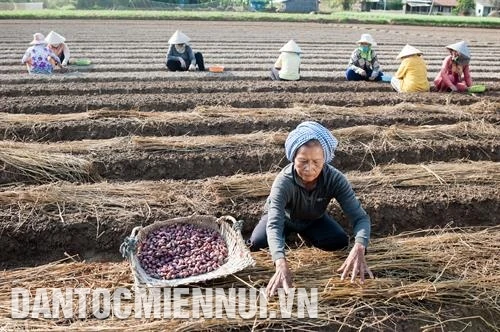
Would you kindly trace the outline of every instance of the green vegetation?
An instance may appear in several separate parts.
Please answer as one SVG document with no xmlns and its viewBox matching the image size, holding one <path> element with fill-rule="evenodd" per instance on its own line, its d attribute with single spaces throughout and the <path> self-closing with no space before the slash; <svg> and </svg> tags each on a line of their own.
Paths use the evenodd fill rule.
<svg viewBox="0 0 500 332">
<path fill-rule="evenodd" d="M 457 3 L 457 7 L 454 8 L 454 13 L 459 14 L 466 15 L 470 15 L 474 13 L 475 5 L 475 1 L 473 0 L 458 0 Z"/>
<path fill-rule="evenodd" d="M 17 11 L 0 11 L 0 19 L 134 19 L 183 20 L 221 20 L 244 21 L 278 21 L 301 22 L 321 22 L 384 24 L 448 26 L 479 27 L 500 28 L 500 18 L 467 16 L 434 16 L 411 14 L 399 14 L 380 12 L 335 12 L 331 14 L 298 14 L 255 12 L 213 11 L 191 11 L 127 10 L 49 10 Z"/>
</svg>

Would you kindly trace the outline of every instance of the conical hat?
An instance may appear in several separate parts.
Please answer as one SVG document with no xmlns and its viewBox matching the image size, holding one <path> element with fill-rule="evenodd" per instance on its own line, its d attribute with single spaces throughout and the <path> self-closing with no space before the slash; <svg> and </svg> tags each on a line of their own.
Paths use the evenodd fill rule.
<svg viewBox="0 0 500 332">
<path fill-rule="evenodd" d="M 168 41 L 169 44 L 185 44 L 189 42 L 190 40 L 190 38 L 179 30 L 177 30 L 170 38 Z"/>
<path fill-rule="evenodd" d="M 465 41 L 461 41 L 447 46 L 445 47 L 448 49 L 454 50 L 456 51 L 462 55 L 470 59 L 471 55 L 467 45 Z"/>
<path fill-rule="evenodd" d="M 358 45 L 360 43 L 367 43 L 373 46 L 376 46 L 377 44 L 373 38 L 370 34 L 362 34 L 360 40 L 357 41 Z"/>
<path fill-rule="evenodd" d="M 33 36 L 33 40 L 29 43 L 33 45 L 44 44 L 46 43 L 44 39 L 45 38 L 43 34 L 41 33 L 35 33 Z"/>
<path fill-rule="evenodd" d="M 423 52 L 422 52 L 416 48 L 408 44 L 407 43 L 397 57 L 397 59 L 402 59 L 400 58 L 404 57 L 417 54 L 423 54 Z"/>
<path fill-rule="evenodd" d="M 295 42 L 294 40 L 290 40 L 288 43 L 283 46 L 280 50 L 280 52 L 289 52 L 298 53 L 302 53 L 301 49 L 300 48 Z"/>
<path fill-rule="evenodd" d="M 52 31 L 46 36 L 45 41 L 48 44 L 60 44 L 65 42 L 65 38 L 57 33 L 53 31 Z"/>
</svg>

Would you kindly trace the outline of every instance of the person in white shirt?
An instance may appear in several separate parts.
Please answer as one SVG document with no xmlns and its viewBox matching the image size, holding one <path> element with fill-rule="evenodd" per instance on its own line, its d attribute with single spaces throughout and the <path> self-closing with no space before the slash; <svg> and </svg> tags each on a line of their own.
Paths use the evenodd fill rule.
<svg viewBox="0 0 500 332">
<path fill-rule="evenodd" d="M 45 39 L 49 49 L 53 51 L 59 58 L 63 67 L 67 66 L 70 59 L 70 52 L 68 47 L 65 43 L 65 38 L 52 30 Z"/>
<path fill-rule="evenodd" d="M 302 52 L 299 46 L 295 42 L 294 40 L 290 40 L 288 43 L 283 46 L 280 50 L 281 53 L 276 62 L 271 70 L 270 76 L 272 80 L 278 80 L 295 81 L 300 79 L 300 61 L 301 63 L 300 55 Z"/>
</svg>

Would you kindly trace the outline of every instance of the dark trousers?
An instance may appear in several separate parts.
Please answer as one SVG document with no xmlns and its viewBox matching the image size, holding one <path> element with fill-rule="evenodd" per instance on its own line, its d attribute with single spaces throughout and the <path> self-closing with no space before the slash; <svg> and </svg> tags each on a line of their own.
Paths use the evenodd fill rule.
<svg viewBox="0 0 500 332">
<path fill-rule="evenodd" d="M 270 74 L 270 78 L 273 80 L 279 80 L 277 81 L 281 80 L 279 76 L 279 69 L 278 69 L 274 67 L 272 67 L 271 70 Z"/>
<path fill-rule="evenodd" d="M 352 69 L 348 69 L 345 74 L 346 75 L 346 79 L 350 81 L 361 81 L 359 80 L 369 81 L 369 77 L 371 76 L 372 72 L 372 70 L 368 69 L 365 70 L 367 75 L 366 77 L 362 76 L 358 74 L 353 70 Z M 376 77 L 374 81 L 381 81 L 382 79 L 383 73 L 381 72 L 379 72 L 377 77 Z"/>
<path fill-rule="evenodd" d="M 181 63 L 181 61 L 169 59 L 171 60 L 167 60 L 166 67 L 171 71 L 187 71 L 189 67 L 190 63 L 186 63 L 186 68 L 182 68 Z M 203 55 L 199 52 L 194 53 L 194 54 L 197 66 L 199 71 L 204 71 L 205 69 Z"/>
<path fill-rule="evenodd" d="M 327 214 L 325 212 L 325 215 L 318 219 L 308 222 L 305 227 L 296 228 L 291 224 L 285 224 L 283 237 L 292 232 L 296 232 L 309 242 L 314 246 L 320 249 L 327 251 L 341 250 L 347 247 L 349 243 L 349 239 L 347 234 L 338 223 Z M 268 218 L 267 214 L 264 214 L 254 229 L 249 241 L 251 251 L 257 251 L 268 247 L 268 245 L 266 229 Z"/>
</svg>

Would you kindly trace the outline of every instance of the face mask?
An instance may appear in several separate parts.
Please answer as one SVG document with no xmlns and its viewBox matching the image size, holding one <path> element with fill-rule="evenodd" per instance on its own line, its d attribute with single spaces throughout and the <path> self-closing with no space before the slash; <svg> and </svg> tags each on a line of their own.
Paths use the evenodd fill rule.
<svg viewBox="0 0 500 332">
<path fill-rule="evenodd" d="M 185 44 L 175 44 L 175 49 L 180 53 L 184 53 L 185 49 Z"/>
<path fill-rule="evenodd" d="M 359 47 L 362 52 L 366 53 L 370 50 L 370 46 L 366 45 L 362 45 Z"/>
</svg>

